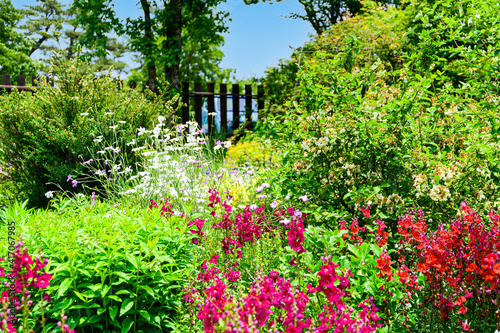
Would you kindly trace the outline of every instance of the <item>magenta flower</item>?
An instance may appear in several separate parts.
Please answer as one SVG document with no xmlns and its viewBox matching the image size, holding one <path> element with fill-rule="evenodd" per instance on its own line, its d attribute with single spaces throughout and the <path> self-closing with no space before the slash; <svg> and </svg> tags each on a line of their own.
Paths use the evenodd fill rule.
<svg viewBox="0 0 500 333">
<path fill-rule="evenodd" d="M 50 281 L 52 278 L 53 277 L 49 274 L 43 274 L 43 275 L 38 277 L 36 287 L 39 288 L 43 289 L 49 286 L 50 285 Z"/>
</svg>

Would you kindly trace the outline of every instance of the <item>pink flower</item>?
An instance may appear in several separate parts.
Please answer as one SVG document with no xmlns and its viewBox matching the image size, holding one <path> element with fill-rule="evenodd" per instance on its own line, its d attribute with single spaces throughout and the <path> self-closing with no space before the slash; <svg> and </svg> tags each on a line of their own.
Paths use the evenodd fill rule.
<svg viewBox="0 0 500 333">
<path fill-rule="evenodd" d="M 37 288 L 39 288 L 43 289 L 49 286 L 50 285 L 50 281 L 52 278 L 53 277 L 49 274 L 43 274 L 43 275 L 38 277 L 37 280 L 38 281 L 36 285 Z"/>
</svg>

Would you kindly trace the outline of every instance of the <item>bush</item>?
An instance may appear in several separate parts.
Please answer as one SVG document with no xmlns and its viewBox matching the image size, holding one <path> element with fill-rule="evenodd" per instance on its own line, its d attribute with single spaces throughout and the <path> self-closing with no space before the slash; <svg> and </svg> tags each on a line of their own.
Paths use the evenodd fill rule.
<svg viewBox="0 0 500 333">
<path fill-rule="evenodd" d="M 55 189 L 57 184 L 66 190 L 78 191 L 80 187 L 74 189 L 71 183 L 66 181 L 69 174 L 78 173 L 82 168 L 81 162 L 89 158 L 96 148 L 93 141 L 97 136 L 102 135 L 105 141 L 111 142 L 113 132 L 110 127 L 117 126 L 122 140 L 127 140 L 134 136 L 137 128 L 149 126 L 153 118 L 166 113 L 165 103 L 159 98 L 154 100 L 149 99 L 138 90 L 134 90 L 124 87 L 109 75 L 96 78 L 90 70 L 90 65 L 78 60 L 57 59 L 54 61 L 53 70 L 57 78 L 56 88 L 52 88 L 45 84 L 35 94 L 15 91 L 9 95 L 0 97 L 0 161 L 3 165 L 2 169 L 7 170 L 19 193 L 25 198 L 29 199 L 29 205 L 41 207 L 46 205 L 48 201 L 44 195 L 47 191 Z"/>
<path fill-rule="evenodd" d="M 452 218 L 460 201 L 464 200 L 481 209 L 500 205 L 500 197 L 498 192 L 500 147 L 498 124 L 498 86 L 499 67 L 489 61 L 499 48 L 483 47 L 479 43 L 473 51 L 453 46 L 455 68 L 462 68 L 471 62 L 468 72 L 462 72 L 468 81 L 455 88 L 446 73 L 427 71 L 414 67 L 414 61 L 431 56 L 436 63 L 440 61 L 439 54 L 429 55 L 431 47 L 429 43 L 437 43 L 433 38 L 419 38 L 417 47 L 411 48 L 400 70 L 393 71 L 374 54 L 371 62 L 363 60 L 363 47 L 355 40 L 352 46 L 336 54 L 318 53 L 300 70 L 297 103 L 289 103 L 289 111 L 285 116 L 267 119 L 271 126 L 281 129 L 282 143 L 287 149 L 283 168 L 278 172 L 284 190 L 295 194 L 295 198 L 306 194 L 311 200 L 317 221 L 324 222 L 346 215 L 355 216 L 362 205 L 372 205 L 375 216 L 385 219 L 392 228 L 396 226 L 397 216 L 411 209 L 423 207 L 433 212 L 429 219 L 434 228 L 441 219 Z M 439 30 L 441 39 L 453 39 L 453 32 L 438 26 L 427 26 L 427 32 L 432 29 Z M 481 5 L 478 9 L 477 16 L 490 18 Z M 476 15 L 476 9 L 468 8 L 464 15 Z M 485 30 L 480 33 L 485 38 L 492 35 L 492 30 Z M 360 53 L 361 61 L 352 61 Z"/>
<path fill-rule="evenodd" d="M 248 164 L 255 166 L 262 167 L 270 164 L 277 161 L 277 156 L 273 154 L 270 150 L 266 149 L 265 145 L 260 142 L 256 141 L 239 141 L 236 145 L 229 148 L 226 153 L 226 159 L 229 167 L 234 167 L 239 165 Z"/>
<path fill-rule="evenodd" d="M 110 332 L 166 332 L 177 317 L 183 281 L 193 262 L 191 251 L 191 234 L 187 232 L 187 224 L 184 218 L 162 213 L 162 209 L 149 209 L 136 206 L 115 208 L 110 204 L 83 199 L 55 200 L 52 210 L 29 210 L 19 204 L 5 210 L 5 218 L 14 223 L 17 232 L 22 234 L 29 249 L 40 247 L 49 261 L 45 271 L 53 277 L 46 291 L 53 300 L 45 308 L 46 330 L 51 331 L 59 319 L 60 313 L 63 309 L 68 317 L 68 326 L 78 332 Z M 0 257 L 5 256 L 7 249 L 7 237 L 2 237 Z M 40 317 L 39 312 L 34 312 L 35 317 Z M 38 326 L 34 331 L 41 331 Z"/>
</svg>

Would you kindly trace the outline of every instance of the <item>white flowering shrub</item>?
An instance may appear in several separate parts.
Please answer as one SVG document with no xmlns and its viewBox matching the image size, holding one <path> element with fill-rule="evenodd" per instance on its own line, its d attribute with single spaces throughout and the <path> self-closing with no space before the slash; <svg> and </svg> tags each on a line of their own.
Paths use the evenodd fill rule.
<svg viewBox="0 0 500 333">
<path fill-rule="evenodd" d="M 204 212 L 206 208 L 209 188 L 221 188 L 230 181 L 237 183 L 246 179 L 246 172 L 231 170 L 224 168 L 222 148 L 230 148 L 231 141 L 222 142 L 217 141 L 214 147 L 210 147 L 207 137 L 197 127 L 195 122 L 170 127 L 166 126 L 165 117 L 159 115 L 157 124 L 149 130 L 142 127 L 138 129 L 136 137 L 127 142 L 120 140 L 120 136 L 116 134 L 113 142 L 104 141 L 101 135 L 95 138 L 94 142 L 101 147 L 92 158 L 81 163 L 87 167 L 87 172 L 78 176 L 80 183 L 87 183 L 100 182 L 99 188 L 103 189 L 102 195 L 117 203 L 125 201 L 137 202 L 142 205 L 148 205 L 151 199 L 157 202 L 167 200 L 173 204 L 175 209 L 180 212 L 185 208 L 190 207 L 189 211 Z M 123 154 L 125 146 L 139 156 L 137 160 L 130 161 L 127 154 Z"/>
<path fill-rule="evenodd" d="M 451 2 L 443 1 L 438 15 L 429 8 L 423 9 L 414 25 L 419 35 L 410 33 L 406 37 L 416 38 L 415 47 L 407 53 L 405 62 L 399 71 L 393 71 L 388 65 L 381 62 L 376 53 L 367 58 L 370 45 L 344 42 L 336 46 L 346 52 L 320 53 L 305 61 L 299 73 L 299 82 L 294 103 L 289 103 L 287 113 L 283 116 L 267 119 L 271 127 L 278 128 L 282 139 L 279 143 L 287 148 L 284 157 L 284 166 L 278 173 L 283 188 L 294 193 L 296 197 L 306 194 L 310 199 L 309 211 L 320 222 L 336 220 L 342 217 L 359 217 L 361 226 L 366 219 L 360 217 L 359 207 L 372 206 L 371 213 L 395 228 L 397 216 L 413 209 L 433 212 L 429 219 L 435 223 L 453 218 L 460 203 L 464 201 L 478 209 L 500 207 L 500 134 L 498 117 L 500 85 L 500 68 L 494 56 L 500 52 L 499 44 L 481 43 L 498 35 L 499 4 L 489 1 L 489 5 L 468 0 L 462 12 L 455 11 Z M 471 34 L 475 27 L 459 24 L 466 21 L 473 16 L 481 30 Z M 447 54 L 454 54 L 452 63 L 442 62 Z M 497 9 L 494 16 L 488 14 L 490 6 Z M 349 26 L 351 21 L 347 20 L 336 27 Z M 467 48 L 456 46 L 465 43 Z M 432 33 L 422 32 L 432 28 Z"/>
</svg>

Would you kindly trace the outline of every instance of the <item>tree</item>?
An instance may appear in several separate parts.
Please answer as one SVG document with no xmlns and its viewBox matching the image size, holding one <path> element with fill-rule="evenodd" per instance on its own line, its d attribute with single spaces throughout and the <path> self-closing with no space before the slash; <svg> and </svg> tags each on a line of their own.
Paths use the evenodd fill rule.
<svg viewBox="0 0 500 333">
<path fill-rule="evenodd" d="M 62 51 L 65 55 L 67 59 L 71 59 L 75 56 L 78 43 L 86 27 L 84 26 L 80 30 L 75 20 L 76 12 L 72 7 L 67 9 L 57 0 L 37 0 L 36 5 L 28 6 L 23 11 L 25 18 L 25 23 L 19 27 L 25 34 L 35 40 L 28 55 L 32 56 L 37 50 L 45 57 L 43 71 L 47 72 L 49 65 L 48 58 L 51 58 L 54 51 Z M 93 63 L 96 70 L 106 70 L 112 67 L 119 72 L 123 71 L 126 65 L 125 63 L 117 59 L 127 51 L 123 43 L 119 43 L 116 38 L 109 38 L 105 46 L 112 58 L 94 54 L 88 49 L 86 53 L 86 58 Z"/>
<path fill-rule="evenodd" d="M 310 23 L 318 35 L 322 33 L 334 24 L 344 20 L 349 17 L 355 15 L 362 10 L 363 6 L 360 0 L 297 0 L 302 6 L 305 14 L 293 13 L 289 14 L 291 18 L 304 20 Z M 382 0 L 380 4 L 387 4 L 398 5 L 400 1 L 398 0 Z M 247 5 L 254 4 L 261 2 L 266 2 L 270 0 L 243 0 Z M 281 2 L 283 0 L 276 0 L 277 2 Z"/>
<path fill-rule="evenodd" d="M 215 51 L 223 41 L 221 33 L 226 31 L 225 20 L 228 14 L 223 12 L 216 12 L 216 7 L 225 0 L 194 0 L 190 1 L 176 0 L 141 0 L 138 4 L 143 12 L 143 16 L 136 19 L 119 20 L 113 9 L 114 1 L 105 1 L 75 0 L 73 6 L 78 12 L 77 19 L 79 23 L 88 27 L 81 41 L 86 46 L 95 48 L 100 55 L 107 54 L 103 46 L 108 38 L 106 34 L 113 32 L 129 39 L 129 45 L 132 50 L 139 53 L 147 70 L 147 86 L 153 91 L 157 90 L 157 77 L 160 71 L 170 83 L 172 88 L 176 90 L 180 88 L 182 62 L 187 56 L 186 50 L 211 50 L 217 60 L 218 56 Z M 190 56 L 195 58 L 192 62 L 201 63 L 206 52 L 192 52 Z"/>
<path fill-rule="evenodd" d="M 35 73 L 35 65 L 28 55 L 31 48 L 32 41 L 14 30 L 23 16 L 22 12 L 14 7 L 10 0 L 0 0 L 0 74 L 20 75 L 19 74 L 31 75 Z"/>
</svg>

